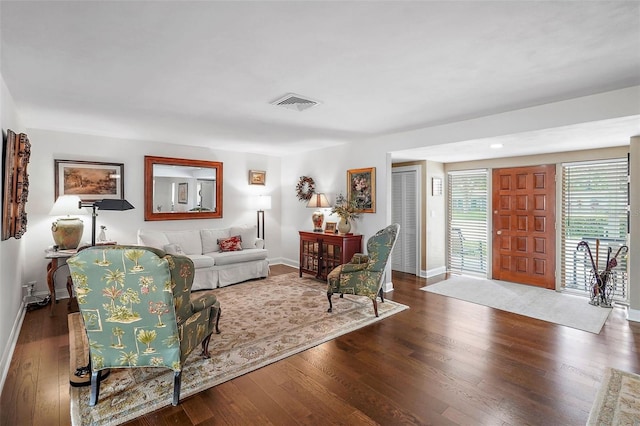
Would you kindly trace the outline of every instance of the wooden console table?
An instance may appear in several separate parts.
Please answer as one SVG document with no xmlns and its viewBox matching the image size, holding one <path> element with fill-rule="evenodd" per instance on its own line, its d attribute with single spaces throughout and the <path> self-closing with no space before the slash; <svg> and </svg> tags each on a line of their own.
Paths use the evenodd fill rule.
<svg viewBox="0 0 640 426">
<path fill-rule="evenodd" d="M 318 279 L 326 280 L 328 275 L 332 269 L 341 264 L 348 263 L 354 254 L 361 252 L 362 240 L 362 234 L 356 234 L 346 235 L 315 232 L 299 231 L 300 237 L 300 245 L 299 274 L 301 278 L 303 273 L 312 274 Z"/>
</svg>

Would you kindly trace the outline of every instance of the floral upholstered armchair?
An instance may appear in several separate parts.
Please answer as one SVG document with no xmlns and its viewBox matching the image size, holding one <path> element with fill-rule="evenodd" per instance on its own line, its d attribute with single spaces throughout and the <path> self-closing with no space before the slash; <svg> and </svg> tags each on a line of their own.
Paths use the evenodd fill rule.
<svg viewBox="0 0 640 426">
<path fill-rule="evenodd" d="M 209 358 L 208 346 L 213 331 L 219 332 L 220 305 L 215 296 L 208 294 L 191 300 L 191 286 L 193 281 L 194 267 L 192 262 L 187 256 L 171 255 L 149 247 L 112 245 L 93 247 L 80 251 L 67 261 L 88 338 L 91 376 L 91 393 L 89 406 L 96 405 L 99 396 L 100 370 L 111 368 L 162 367 L 172 369 L 174 374 L 173 406 L 179 404 L 181 373 L 186 358 L 196 346 L 202 344 L 202 356 Z"/>
<path fill-rule="evenodd" d="M 372 300 L 376 317 L 378 316 L 377 301 L 377 295 L 384 302 L 382 287 L 385 269 L 387 263 L 397 239 L 400 227 L 398 224 L 392 224 L 379 231 L 367 240 L 367 255 L 361 254 L 355 254 L 350 262 L 334 268 L 328 275 L 327 295 L 329 303 L 328 312 L 332 312 L 332 293 L 339 293 L 341 297 L 345 294 L 350 294 L 366 296 Z"/>
</svg>

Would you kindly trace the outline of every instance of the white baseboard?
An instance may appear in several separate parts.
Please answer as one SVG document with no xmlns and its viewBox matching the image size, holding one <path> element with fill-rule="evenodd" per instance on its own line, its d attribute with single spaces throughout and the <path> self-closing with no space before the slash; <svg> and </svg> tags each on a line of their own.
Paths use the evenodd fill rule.
<svg viewBox="0 0 640 426">
<path fill-rule="evenodd" d="M 425 271 L 421 271 L 421 275 L 419 275 L 423 278 L 429 278 L 440 275 L 444 274 L 448 271 L 447 270 L 445 266 L 441 266 L 441 267 L 430 269 L 425 272 Z M 424 275 L 422 275 L 423 273 L 424 272 Z"/>
<path fill-rule="evenodd" d="M 0 370 L 2 374 L 0 378 L 0 389 L 3 389 L 10 365 L 11 361 L 19 335 L 20 331 L 26 312 L 24 301 L 23 301 L 20 306 L 17 316 L 12 327 L 8 343 L 3 352 L 0 362 Z"/>
<path fill-rule="evenodd" d="M 627 320 L 630 321 L 636 322 L 640 322 L 640 310 L 634 309 L 628 309 L 627 312 Z"/>
</svg>

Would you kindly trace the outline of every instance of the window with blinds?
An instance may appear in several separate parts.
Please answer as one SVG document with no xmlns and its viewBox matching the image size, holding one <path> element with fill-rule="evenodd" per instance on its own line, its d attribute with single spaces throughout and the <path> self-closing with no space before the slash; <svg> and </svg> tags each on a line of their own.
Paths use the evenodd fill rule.
<svg viewBox="0 0 640 426">
<path fill-rule="evenodd" d="M 605 161 L 562 164 L 562 225 L 561 280 L 563 287 L 588 294 L 593 270 L 591 258 L 584 249 L 577 250 L 577 246 L 580 241 L 586 241 L 590 248 L 594 262 L 597 260 L 597 267 L 600 272 L 606 267 L 608 248 L 612 250 L 611 257 L 615 256 L 621 245 L 626 244 L 628 231 L 628 160 L 626 158 Z M 617 266 L 613 268 L 611 276 L 614 287 L 613 300 L 628 302 L 627 257 L 623 254 L 617 258 Z M 599 251 L 595 250 L 599 239 Z"/>
<path fill-rule="evenodd" d="M 487 274 L 487 227 L 488 177 L 487 170 L 472 170 L 474 171 L 454 172 L 448 173 L 448 258 L 448 266 L 451 271 L 469 272 Z"/>
</svg>

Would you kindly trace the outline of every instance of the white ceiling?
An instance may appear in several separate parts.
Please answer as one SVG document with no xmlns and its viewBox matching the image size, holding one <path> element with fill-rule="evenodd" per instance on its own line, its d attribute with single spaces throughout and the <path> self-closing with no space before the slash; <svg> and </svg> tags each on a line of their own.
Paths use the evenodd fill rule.
<svg viewBox="0 0 640 426">
<path fill-rule="evenodd" d="M 391 133 L 488 115 L 633 86 L 640 85 L 640 2 L 511 1 L 358 1 L 270 1 L 256 2 L 234 1 L 69 1 L 1 1 L 1 72 L 26 127 L 203 146 L 276 155 L 289 154 Z M 615 144 L 627 144 L 629 132 L 640 133 L 640 120 L 636 119 L 553 131 L 551 143 L 539 143 L 540 133 L 502 138 L 505 144 L 519 142 L 515 155 L 558 149 L 561 143 L 571 148 L 579 136 L 581 148 L 611 145 L 611 134 L 625 134 L 625 138 Z M 394 158 L 428 158 L 440 161 L 461 161 L 453 154 L 479 152 L 477 140 L 456 149 L 438 147 L 394 154 Z M 270 105 L 290 92 L 320 101 L 320 105 L 302 112 Z"/>
</svg>

